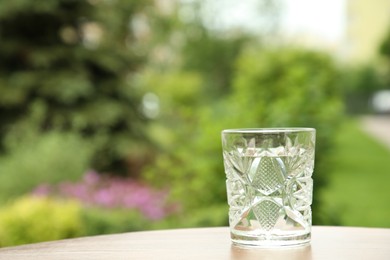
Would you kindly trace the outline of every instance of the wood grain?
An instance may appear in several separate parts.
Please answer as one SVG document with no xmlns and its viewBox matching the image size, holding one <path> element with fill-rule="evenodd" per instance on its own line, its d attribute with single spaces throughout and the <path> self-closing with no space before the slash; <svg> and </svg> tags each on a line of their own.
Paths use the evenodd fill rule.
<svg viewBox="0 0 390 260">
<path fill-rule="evenodd" d="M 79 238 L 19 246 L 0 249 L 0 259 L 241 259 L 288 259 L 293 260 L 298 259 L 302 260 L 311 259 L 315 260 L 322 259 L 377 259 L 390 260 L 390 229 L 368 228 L 334 227 L 314 226 L 312 232 L 312 241 L 310 245 L 302 247 L 275 249 L 243 249 L 231 245 L 228 227 L 184 229 L 139 232 Z"/>
</svg>

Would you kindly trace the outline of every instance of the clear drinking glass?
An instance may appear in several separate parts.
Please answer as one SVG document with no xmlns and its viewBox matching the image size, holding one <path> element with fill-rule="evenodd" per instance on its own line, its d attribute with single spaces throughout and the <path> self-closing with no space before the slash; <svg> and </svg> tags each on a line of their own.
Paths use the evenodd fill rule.
<svg viewBox="0 0 390 260">
<path fill-rule="evenodd" d="M 311 234 L 311 209 L 313 184 L 312 175 L 314 166 L 315 144 L 315 128 L 264 128 L 262 129 L 231 129 L 222 131 L 222 142 L 229 209 L 229 219 L 232 243 L 240 245 L 266 247 L 295 245 L 309 243 Z"/>
</svg>

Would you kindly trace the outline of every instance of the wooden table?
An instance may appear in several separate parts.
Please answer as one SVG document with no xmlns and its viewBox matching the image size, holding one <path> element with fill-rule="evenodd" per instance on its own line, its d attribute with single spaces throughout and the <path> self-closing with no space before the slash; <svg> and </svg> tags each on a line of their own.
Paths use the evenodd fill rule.
<svg viewBox="0 0 390 260">
<path fill-rule="evenodd" d="M 231 245 L 228 227 L 184 229 L 139 232 L 79 238 L 19 246 L 0 249 L 0 259 L 241 259 L 287 259 L 294 260 L 317 259 L 336 260 L 341 259 L 390 260 L 390 229 L 338 227 L 315 226 L 312 230 L 312 241 L 310 245 L 301 247 L 277 249 L 243 249 Z"/>
</svg>

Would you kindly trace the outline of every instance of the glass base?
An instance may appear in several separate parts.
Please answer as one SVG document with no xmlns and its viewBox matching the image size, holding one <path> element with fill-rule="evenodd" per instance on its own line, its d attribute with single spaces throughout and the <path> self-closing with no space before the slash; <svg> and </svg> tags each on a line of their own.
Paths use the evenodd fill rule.
<svg viewBox="0 0 390 260">
<path fill-rule="evenodd" d="M 302 246 L 310 243 L 311 237 L 311 232 L 307 233 L 295 235 L 255 235 L 257 236 L 242 234 L 236 234 L 231 231 L 231 240 L 235 246 L 244 247 L 272 248 L 277 247 L 289 247 Z"/>
</svg>

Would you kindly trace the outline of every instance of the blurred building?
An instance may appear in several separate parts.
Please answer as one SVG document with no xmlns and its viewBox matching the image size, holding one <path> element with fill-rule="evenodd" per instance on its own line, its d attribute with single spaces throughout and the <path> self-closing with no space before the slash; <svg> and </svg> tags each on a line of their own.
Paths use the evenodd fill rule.
<svg viewBox="0 0 390 260">
<path fill-rule="evenodd" d="M 346 5 L 345 39 L 343 50 L 343 58 L 348 61 L 356 63 L 361 63 L 368 62 L 374 58 L 376 58 L 378 54 L 378 48 L 386 33 L 390 28 L 390 0 L 347 0 Z"/>
</svg>

